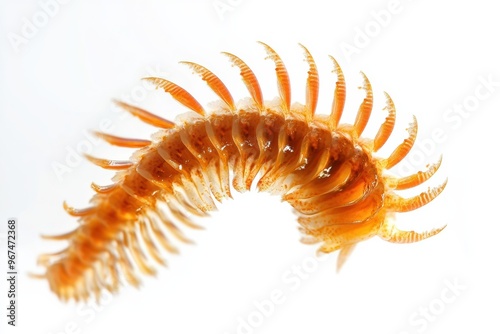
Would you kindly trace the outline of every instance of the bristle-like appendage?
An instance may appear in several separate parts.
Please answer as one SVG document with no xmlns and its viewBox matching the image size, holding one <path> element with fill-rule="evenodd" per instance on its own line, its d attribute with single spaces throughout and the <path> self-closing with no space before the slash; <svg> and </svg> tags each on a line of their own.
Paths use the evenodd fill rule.
<svg viewBox="0 0 500 334">
<path fill-rule="evenodd" d="M 97 131 L 94 131 L 94 135 L 104 140 L 110 144 L 113 145 L 120 147 L 133 148 L 139 148 L 146 147 L 152 144 L 150 140 L 126 138 L 115 136 L 101 132 Z"/>
<path fill-rule="evenodd" d="M 413 116 L 413 121 L 407 130 L 409 134 L 408 138 L 403 141 L 393 152 L 387 159 L 383 160 L 384 168 L 386 169 L 390 169 L 399 163 L 409 152 L 413 146 L 417 136 L 418 128 L 417 120 L 415 116 Z"/>
<path fill-rule="evenodd" d="M 167 93 L 168 93 L 177 101 L 189 109 L 197 113 L 202 116 L 206 115 L 205 114 L 205 110 L 197 100 L 188 92 L 183 88 L 172 82 L 161 78 L 153 77 L 148 77 L 144 79 L 153 83 L 157 88 L 161 88 Z"/>
<path fill-rule="evenodd" d="M 374 139 L 374 144 L 373 151 L 376 152 L 385 144 L 387 140 L 391 135 L 394 128 L 396 117 L 396 111 L 394 103 L 388 93 L 384 92 L 386 99 L 386 106 L 383 110 L 388 110 L 389 114 L 386 118 L 384 122 L 379 129 Z"/>
<path fill-rule="evenodd" d="M 199 74 L 202 78 L 217 96 L 221 98 L 229 109 L 230 111 L 234 112 L 236 108 L 235 107 L 233 98 L 225 85 L 216 75 L 206 68 L 198 64 L 191 62 L 181 62 L 181 64 L 184 64 L 190 67 L 195 73 Z"/>
<path fill-rule="evenodd" d="M 277 81 L 278 89 L 280 97 L 282 104 L 282 109 L 287 115 L 290 111 L 291 99 L 291 87 L 288 72 L 283 62 L 277 53 L 269 46 L 262 42 L 258 42 L 263 45 L 268 55 L 267 59 L 271 59 L 275 63 L 276 69 Z"/>
<path fill-rule="evenodd" d="M 334 67 L 333 71 L 337 77 L 337 81 L 335 87 L 331 113 L 329 118 L 329 122 L 331 130 L 333 131 L 337 128 L 344 109 L 345 102 L 346 98 L 346 87 L 345 78 L 341 68 L 336 60 L 331 56 L 328 57 L 334 62 Z"/>
<path fill-rule="evenodd" d="M 162 118 L 147 111 L 143 109 L 133 106 L 121 101 L 115 101 L 116 104 L 134 116 L 139 118 L 142 121 L 148 124 L 159 128 L 168 129 L 175 127 L 175 123 Z"/>
<path fill-rule="evenodd" d="M 309 66 L 308 75 L 306 85 L 306 118 L 309 123 L 313 119 L 316 109 L 318 100 L 319 88 L 319 79 L 317 67 L 315 62 L 311 54 L 305 46 L 298 44 L 303 48 L 304 52 L 306 59 L 305 59 Z"/>
<path fill-rule="evenodd" d="M 259 110 L 263 110 L 263 101 L 262 92 L 258 81 L 253 71 L 249 68 L 247 64 L 238 57 L 230 53 L 224 52 L 222 53 L 229 58 L 233 65 L 238 67 L 240 70 L 240 74 L 244 83 L 257 107 Z"/>
<path fill-rule="evenodd" d="M 373 106 L 373 96 L 372 87 L 366 75 L 362 71 L 363 81 L 363 86 L 359 88 L 365 90 L 366 96 L 363 101 L 359 108 L 354 124 L 354 129 L 358 137 L 362 134 L 367 124 L 370 117 Z"/>
</svg>

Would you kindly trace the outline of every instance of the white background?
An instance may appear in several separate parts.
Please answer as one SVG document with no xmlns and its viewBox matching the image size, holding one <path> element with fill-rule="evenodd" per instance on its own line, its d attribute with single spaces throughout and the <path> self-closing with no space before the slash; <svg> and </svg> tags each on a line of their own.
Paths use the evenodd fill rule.
<svg viewBox="0 0 500 334">
<path fill-rule="evenodd" d="M 0 231 L 4 237 L 7 218 L 14 217 L 18 220 L 18 327 L 6 326 L 6 279 L 0 279 L 1 333 L 107 333 L 111 332 L 226 333 L 406 333 L 499 332 L 500 295 L 498 267 L 499 237 L 497 160 L 500 95 L 500 59 L 498 10 L 491 1 L 401 1 L 394 7 L 390 1 L 293 1 L 234 0 L 164 1 L 73 1 L 43 10 L 46 1 L 1 2 L 0 16 L 0 146 Z M 89 187 L 91 181 L 107 185 L 112 174 L 83 161 L 76 161 L 70 171 L 58 176 L 53 165 L 67 164 L 69 151 L 88 147 L 95 156 L 125 159 L 131 152 L 108 147 L 102 143 L 88 145 L 87 131 L 108 122 L 116 135 L 147 137 L 155 130 L 116 111 L 110 100 L 123 99 L 172 119 L 185 110 L 165 94 L 147 89 L 139 78 L 157 74 L 190 90 L 204 104 L 216 99 L 203 82 L 177 61 L 186 60 L 202 63 L 220 76 L 237 99 L 247 95 L 238 73 L 219 52 L 224 50 L 239 55 L 255 70 L 267 100 L 277 95 L 273 67 L 257 40 L 268 42 L 282 57 L 290 70 L 294 101 L 304 102 L 304 86 L 307 69 L 298 42 L 308 47 L 318 63 L 321 80 L 319 111 L 328 113 L 334 81 L 328 54 L 334 55 L 343 68 L 349 89 L 344 121 L 351 123 L 362 97 L 356 88 L 362 81 L 358 71 L 365 71 L 374 86 L 375 108 L 365 135 L 372 137 L 385 116 L 383 91 L 390 92 L 398 109 L 397 129 L 382 154 L 387 154 L 404 139 L 404 131 L 413 113 L 419 119 L 419 147 L 404 164 L 421 168 L 444 155 L 442 168 L 427 184 L 434 186 L 449 178 L 448 186 L 440 197 L 421 210 L 396 216 L 400 228 L 421 230 L 448 224 L 441 234 L 418 244 L 393 245 L 376 238 L 359 245 L 339 275 L 335 271 L 335 255 L 315 267 L 315 246 L 301 245 L 291 209 L 276 198 L 254 193 L 242 195 L 224 203 L 212 217 L 201 221 L 207 230 L 187 232 L 198 244 L 181 246 L 181 256 L 169 257 L 169 269 L 160 268 L 157 278 L 146 278 L 140 291 L 126 285 L 118 295 L 104 299 L 101 306 L 59 302 L 45 282 L 28 278 L 28 272 L 42 272 L 36 265 L 37 254 L 60 250 L 64 244 L 40 240 L 40 234 L 58 234 L 74 228 L 77 222 L 62 211 L 63 200 L 76 207 L 85 207 L 92 193 Z M 255 304 L 269 298 L 275 289 L 284 295 L 271 314 L 260 314 Z M 311 273 L 301 278 L 290 271 L 293 266 L 302 266 Z M 497 84 L 488 91 L 481 80 L 489 78 Z M 0 261 L 5 269 L 6 255 L 3 237 Z M 433 133 L 441 133 L 441 142 L 430 141 Z M 241 325 L 249 320 L 261 322 L 242 329 Z M 452 108 L 466 110 L 461 116 Z M 448 285 L 459 285 L 454 293 Z M 34 22 L 35 30 L 26 27 Z"/>
</svg>

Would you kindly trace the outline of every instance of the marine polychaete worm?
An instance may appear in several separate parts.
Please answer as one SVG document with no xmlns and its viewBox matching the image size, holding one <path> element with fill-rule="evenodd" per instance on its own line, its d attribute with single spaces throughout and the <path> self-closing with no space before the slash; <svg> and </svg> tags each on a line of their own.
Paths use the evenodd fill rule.
<svg viewBox="0 0 500 334">
<path fill-rule="evenodd" d="M 123 280 L 137 287 L 140 281 L 137 272 L 152 275 L 157 271 L 150 258 L 161 265 L 165 264 L 160 247 L 171 253 L 179 252 L 169 237 L 189 243 L 178 223 L 194 228 L 201 228 L 191 220 L 216 208 L 215 202 L 230 198 L 232 189 L 242 193 L 252 188 L 278 195 L 293 207 L 298 216 L 299 228 L 303 235 L 301 241 L 308 244 L 321 243 L 318 252 L 327 253 L 339 250 L 338 267 L 343 264 L 357 243 L 375 236 L 394 243 L 409 243 L 419 241 L 439 233 L 444 227 L 422 232 L 398 230 L 392 219 L 395 213 L 414 210 L 430 202 L 442 192 L 447 182 L 408 199 L 398 196 L 397 191 L 418 186 L 431 177 L 439 168 L 441 159 L 425 171 L 399 178 L 386 173 L 404 158 L 413 146 L 417 133 L 417 122 L 415 118 L 408 128 L 409 136 L 386 158 L 373 155 L 386 143 L 394 128 L 396 115 L 394 103 L 385 92 L 387 116 L 373 139 L 361 137 L 372 111 L 373 101 L 372 86 L 362 72 L 364 97 L 353 124 L 339 124 L 346 99 L 346 87 L 344 75 L 336 60 L 330 56 L 336 80 L 331 111 L 328 115 L 316 114 L 319 91 L 319 78 L 316 63 L 308 50 L 301 45 L 309 68 L 306 84 L 305 104 L 291 103 L 291 87 L 288 72 L 281 58 L 269 45 L 259 42 L 275 65 L 279 97 L 265 102 L 258 80 L 245 61 L 230 53 L 223 53 L 238 70 L 251 97 L 236 103 L 225 84 L 207 68 L 193 62 L 181 62 L 202 78 L 220 100 L 215 109 L 208 112 L 189 92 L 174 83 L 158 77 L 145 78 L 190 110 L 188 115 L 173 122 L 135 106 L 120 102 L 116 104 L 146 123 L 162 129 L 150 140 L 124 138 L 99 132 L 95 134 L 114 146 L 138 149 L 127 162 L 86 156 L 90 161 L 103 168 L 117 171 L 113 184 L 104 186 L 92 184 L 95 193 L 86 209 L 74 209 L 64 204 L 65 211 L 79 219 L 79 227 L 59 236 L 44 236 L 49 239 L 68 241 L 68 247 L 56 253 L 40 255 L 38 263 L 47 269 L 39 276 L 48 280 L 51 290 L 61 299 L 84 300 L 93 296 L 98 299 L 104 288 L 115 293 Z"/>
</svg>

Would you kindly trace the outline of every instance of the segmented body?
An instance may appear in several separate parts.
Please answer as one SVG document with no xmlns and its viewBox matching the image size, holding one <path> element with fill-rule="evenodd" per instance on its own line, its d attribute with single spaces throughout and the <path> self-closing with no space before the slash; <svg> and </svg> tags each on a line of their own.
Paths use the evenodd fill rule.
<svg viewBox="0 0 500 334">
<path fill-rule="evenodd" d="M 376 157 L 373 153 L 382 147 L 392 132 L 395 120 L 395 107 L 386 93 L 388 115 L 374 139 L 360 138 L 370 116 L 373 100 L 371 85 L 363 73 L 366 95 L 353 125 L 339 124 L 345 100 L 345 82 L 341 69 L 332 57 L 337 81 L 331 113 L 327 116 L 315 114 L 319 85 L 319 79 L 315 63 L 307 49 L 303 47 L 309 67 L 305 105 L 291 103 L 290 85 L 286 68 L 277 53 L 265 44 L 261 43 L 275 63 L 280 97 L 275 102 L 264 102 L 257 79 L 248 66 L 236 56 L 226 53 L 233 64 L 238 67 L 252 99 L 236 105 L 228 89 L 212 72 L 198 64 L 185 63 L 201 76 L 222 101 L 219 109 L 207 114 L 203 108 L 188 92 L 171 82 L 158 78 L 147 78 L 195 113 L 184 120 L 174 123 L 136 107 L 120 102 L 121 106 L 145 122 L 163 128 L 151 141 L 123 138 L 101 133 L 95 133 L 113 145 L 140 148 L 129 161 L 115 161 L 88 157 L 91 161 L 104 168 L 118 170 L 114 185 L 102 187 L 92 184 L 96 193 L 88 209 L 77 210 L 64 205 L 69 214 L 79 217 L 81 225 L 71 233 L 47 238 L 69 241 L 69 247 L 56 254 L 41 255 L 40 263 L 48 268 L 41 277 L 48 279 L 51 289 L 62 299 L 85 299 L 94 294 L 98 297 L 103 288 L 115 292 L 123 276 L 132 285 L 139 284 L 137 270 L 145 274 L 155 274 L 155 268 L 148 259 L 165 264 L 158 245 L 172 253 L 179 252 L 168 239 L 171 234 L 180 241 L 191 242 L 175 224 L 179 222 L 193 228 L 199 228 L 190 220 L 193 215 L 201 215 L 216 208 L 215 200 L 220 201 L 231 196 L 231 183 L 236 191 L 248 191 L 256 181 L 257 189 L 279 195 L 296 210 L 304 243 L 322 243 L 319 250 L 326 253 L 340 250 L 339 268 L 357 243 L 377 235 L 391 242 L 415 242 L 436 234 L 443 228 L 421 233 L 398 230 L 388 218 L 394 213 L 413 210 L 431 201 L 444 189 L 445 184 L 408 199 L 399 197 L 394 191 L 419 185 L 435 173 L 440 163 L 434 164 L 426 171 L 400 179 L 386 175 L 385 171 L 400 162 L 412 147 L 417 131 L 416 119 L 410 126 L 408 138 L 387 158 Z"/>
</svg>

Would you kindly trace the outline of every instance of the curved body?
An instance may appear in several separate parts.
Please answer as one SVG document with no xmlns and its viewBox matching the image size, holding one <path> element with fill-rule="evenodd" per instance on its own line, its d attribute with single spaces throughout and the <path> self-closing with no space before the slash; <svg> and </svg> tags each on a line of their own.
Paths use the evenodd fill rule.
<svg viewBox="0 0 500 334">
<path fill-rule="evenodd" d="M 147 78 L 195 113 L 175 124 L 139 108 L 119 102 L 121 106 L 145 122 L 163 128 L 151 141 L 116 137 L 101 133 L 96 134 L 115 146 L 139 148 L 130 161 L 116 161 L 87 157 L 101 167 L 118 171 L 113 185 L 103 187 L 92 184 L 96 193 L 88 209 L 77 210 L 64 205 L 69 214 L 80 218 L 80 226 L 68 234 L 48 238 L 69 241 L 69 247 L 56 254 L 41 255 L 39 262 L 48 268 L 43 277 L 48 279 L 51 289 L 62 299 L 85 299 L 94 294 L 98 299 L 101 289 L 116 290 L 122 277 L 135 286 L 140 281 L 136 273 L 155 274 L 155 268 L 148 259 L 165 264 L 158 245 L 172 253 L 179 252 L 170 241 L 170 236 L 184 242 L 191 242 L 175 224 L 180 223 L 193 228 L 200 228 L 190 220 L 193 215 L 201 216 L 216 207 L 215 203 L 231 196 L 231 184 L 236 191 L 248 191 L 255 185 L 259 191 L 267 191 L 280 196 L 296 210 L 304 243 L 321 243 L 319 251 L 326 253 L 340 250 L 339 268 L 357 243 L 377 235 L 391 242 L 415 242 L 438 233 L 442 228 L 422 233 L 398 230 L 390 219 L 393 213 L 413 210 L 431 201 L 444 189 L 445 183 L 418 196 L 407 199 L 398 196 L 395 191 L 416 186 L 427 180 L 440 167 L 438 162 L 425 171 L 400 179 L 387 175 L 385 171 L 400 162 L 412 147 L 417 131 L 416 120 L 410 125 L 408 138 L 387 158 L 373 156 L 390 135 L 395 124 L 395 107 L 386 93 L 388 115 L 374 139 L 360 138 L 372 110 L 373 97 L 370 83 L 363 74 L 366 95 L 353 125 L 339 124 L 345 100 L 345 85 L 343 73 L 334 59 L 334 69 L 338 79 L 330 115 L 315 115 L 318 96 L 319 79 L 314 61 L 307 49 L 303 48 L 310 68 L 306 88 L 306 104 L 291 104 L 290 85 L 286 68 L 276 52 L 261 42 L 275 64 L 280 97 L 273 102 L 264 102 L 257 79 L 248 66 L 236 56 L 225 53 L 239 70 L 252 98 L 236 105 L 226 86 L 212 72 L 198 64 L 185 63 L 202 78 L 222 101 L 219 109 L 209 113 L 184 89 L 164 79 Z"/>
</svg>

